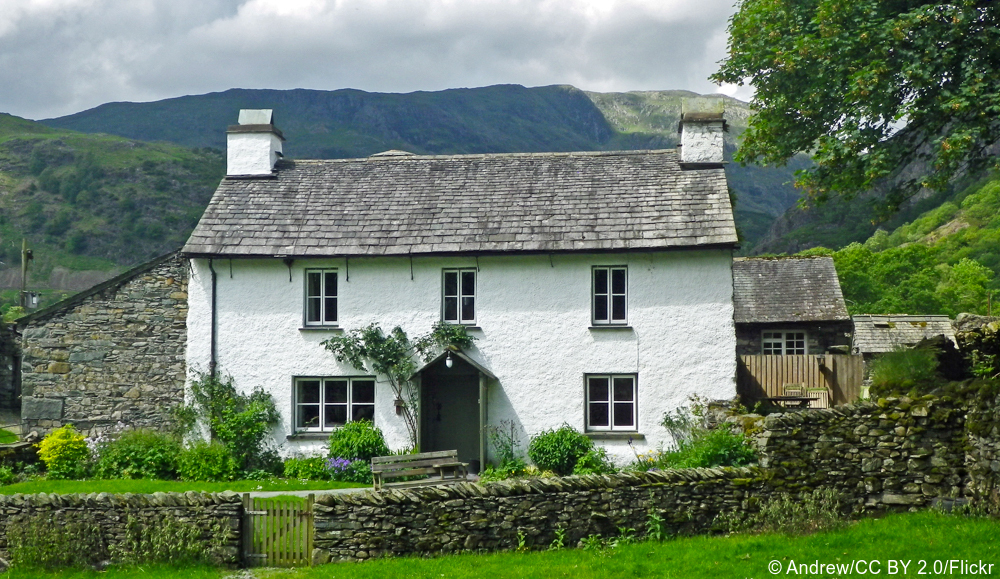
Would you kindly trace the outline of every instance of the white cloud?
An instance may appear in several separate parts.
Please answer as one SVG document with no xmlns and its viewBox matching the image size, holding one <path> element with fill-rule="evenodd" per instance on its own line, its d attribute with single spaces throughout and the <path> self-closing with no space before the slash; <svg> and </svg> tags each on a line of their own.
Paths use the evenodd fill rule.
<svg viewBox="0 0 1000 579">
<path fill-rule="evenodd" d="M 733 9 L 729 0 L 289 0 L 0 0 L 0 110 L 32 118 L 63 115 L 115 100 L 148 100 L 241 87 L 338 89 L 348 87 L 375 91 L 402 92 L 511 83 L 528 85 L 571 84 L 587 90 L 615 91 L 683 88 L 707 93 L 718 89 L 706 80 L 725 53 L 725 24 Z"/>
</svg>

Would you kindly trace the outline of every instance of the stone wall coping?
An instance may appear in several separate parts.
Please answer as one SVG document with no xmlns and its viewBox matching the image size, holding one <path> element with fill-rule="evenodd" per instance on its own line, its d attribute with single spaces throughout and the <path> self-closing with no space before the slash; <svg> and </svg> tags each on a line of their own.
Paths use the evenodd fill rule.
<svg viewBox="0 0 1000 579">
<path fill-rule="evenodd" d="M 119 494 L 105 493 L 82 493 L 60 494 L 48 493 L 0 495 L 0 507 L 45 507 L 68 508 L 85 506 L 89 508 L 119 508 L 182 507 L 186 506 L 205 507 L 226 504 L 240 504 L 242 499 L 239 493 L 229 491 L 215 493 L 188 491 L 189 492 L 158 492 L 150 494 L 128 493 Z"/>
<path fill-rule="evenodd" d="M 381 506 L 391 503 L 421 503 L 480 497 L 500 497 L 557 492 L 568 492 L 665 484 L 682 484 L 716 480 L 747 479 L 757 479 L 763 482 L 763 471 L 758 467 L 723 467 L 711 468 L 674 469 L 661 471 L 622 473 L 611 475 L 585 475 L 521 480 L 517 479 L 485 483 L 465 483 L 449 486 L 438 486 L 409 489 L 385 489 L 378 491 L 371 490 L 360 493 L 338 495 L 328 494 L 317 496 L 315 503 L 323 507 L 350 506 Z"/>
</svg>

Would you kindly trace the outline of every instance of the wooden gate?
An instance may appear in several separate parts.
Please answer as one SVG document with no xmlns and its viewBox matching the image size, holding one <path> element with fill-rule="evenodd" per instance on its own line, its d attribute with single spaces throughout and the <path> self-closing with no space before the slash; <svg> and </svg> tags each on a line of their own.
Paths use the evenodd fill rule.
<svg viewBox="0 0 1000 579">
<path fill-rule="evenodd" d="M 749 400 L 756 400 L 783 395 L 786 384 L 801 384 L 806 388 L 821 388 L 826 390 L 833 406 L 852 402 L 860 397 L 863 374 L 863 361 L 860 355 L 828 355 L 739 355 L 737 384 L 740 395 Z"/>
<path fill-rule="evenodd" d="M 315 495 L 311 494 L 303 501 L 292 498 L 251 498 L 248 492 L 243 494 L 243 561 L 246 566 L 263 566 L 280 567 L 307 566 L 311 564 L 313 537 L 313 526 L 312 509 Z"/>
</svg>

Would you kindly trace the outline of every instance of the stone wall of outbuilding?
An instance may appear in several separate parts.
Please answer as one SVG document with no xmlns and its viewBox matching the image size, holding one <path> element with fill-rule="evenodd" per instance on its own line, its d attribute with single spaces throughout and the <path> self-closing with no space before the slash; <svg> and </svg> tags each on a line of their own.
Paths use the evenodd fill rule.
<svg viewBox="0 0 1000 579">
<path fill-rule="evenodd" d="M 183 401 L 186 366 L 185 362 L 188 266 L 178 255 L 158 259 L 28 317 L 22 324 L 22 432 L 42 435 L 65 424 L 73 424 L 83 433 L 121 422 L 134 427 L 162 428 L 169 423 L 172 409 Z"/>
</svg>

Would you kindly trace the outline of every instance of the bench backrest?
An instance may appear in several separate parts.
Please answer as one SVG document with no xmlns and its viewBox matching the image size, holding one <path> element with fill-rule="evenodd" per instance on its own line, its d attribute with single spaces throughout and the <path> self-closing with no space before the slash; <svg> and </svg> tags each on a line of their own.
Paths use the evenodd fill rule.
<svg viewBox="0 0 1000 579">
<path fill-rule="evenodd" d="M 438 470 L 432 467 L 437 464 L 457 462 L 457 450 L 448 450 L 414 454 L 388 456 L 372 458 L 372 472 L 377 473 L 384 479 L 397 477 L 436 474 Z"/>
</svg>

